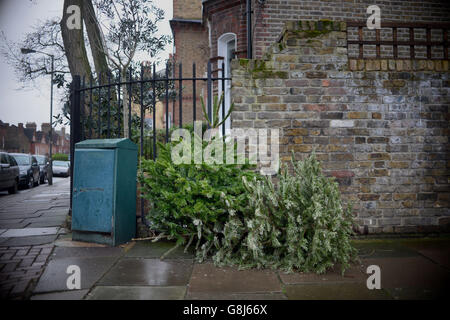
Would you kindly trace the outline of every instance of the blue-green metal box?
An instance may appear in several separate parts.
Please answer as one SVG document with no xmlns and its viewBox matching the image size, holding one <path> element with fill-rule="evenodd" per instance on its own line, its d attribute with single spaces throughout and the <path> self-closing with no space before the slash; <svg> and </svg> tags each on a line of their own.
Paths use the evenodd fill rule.
<svg viewBox="0 0 450 320">
<path fill-rule="evenodd" d="M 94 242 L 115 246 L 130 241 L 136 234 L 136 185 L 137 163 L 137 145 L 128 139 L 96 139 L 82 141 L 75 145 L 73 180 L 72 219 L 72 240 Z"/>
</svg>

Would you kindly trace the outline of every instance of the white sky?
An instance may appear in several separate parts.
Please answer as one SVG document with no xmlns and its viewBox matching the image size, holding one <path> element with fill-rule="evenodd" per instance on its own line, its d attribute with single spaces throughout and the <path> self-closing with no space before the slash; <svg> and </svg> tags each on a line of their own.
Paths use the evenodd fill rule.
<svg viewBox="0 0 450 320">
<path fill-rule="evenodd" d="M 17 125 L 17 123 L 36 122 L 39 129 L 42 122 L 49 122 L 50 110 L 50 75 L 46 78 L 39 79 L 34 85 L 30 84 L 27 88 L 23 89 L 23 84 L 18 81 L 13 69 L 5 62 L 3 57 L 0 55 L 0 120 Z M 32 26 L 41 20 L 44 21 L 49 18 L 58 17 L 62 17 L 63 0 L 0 0 L 0 31 L 4 32 L 8 40 L 17 42 L 24 38 L 25 33 L 32 31 Z M 164 34 L 171 35 L 171 31 L 169 21 L 173 16 L 172 0 L 153 0 L 154 4 L 165 11 L 165 19 L 159 25 L 159 33 Z M 60 100 L 55 89 L 53 112 L 54 115 L 59 113 L 61 109 Z M 159 55 L 164 61 L 172 51 L 172 45 L 167 45 L 165 51 Z M 138 54 L 139 60 L 147 60 L 145 54 Z"/>
</svg>

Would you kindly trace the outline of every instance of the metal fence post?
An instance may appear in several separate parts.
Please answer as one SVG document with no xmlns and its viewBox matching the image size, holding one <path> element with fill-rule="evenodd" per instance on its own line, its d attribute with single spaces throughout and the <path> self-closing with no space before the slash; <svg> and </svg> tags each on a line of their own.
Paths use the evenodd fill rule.
<svg viewBox="0 0 450 320">
<path fill-rule="evenodd" d="M 144 96 L 143 98 L 144 90 L 144 67 L 141 63 L 140 78 L 140 150 L 139 165 L 139 169 L 142 169 L 142 164 L 141 162 L 144 157 L 144 125 L 145 115 Z M 141 221 L 145 226 L 144 208 L 145 202 L 144 204 L 144 200 L 141 196 L 140 201 L 140 207 Z M 131 85 L 130 83 L 130 87 L 131 89 Z"/>
<path fill-rule="evenodd" d="M 225 100 L 226 98 L 226 87 L 225 89 L 226 84 L 225 79 L 226 75 L 225 70 L 225 65 L 223 61 L 222 63 L 222 68 L 221 66 L 222 72 L 222 77 L 221 81 L 222 89 L 222 97 L 221 95 L 222 101 L 222 107 L 221 105 L 222 111 L 222 118 L 221 120 L 223 121 L 222 128 L 222 135 L 225 136 L 225 126 L 226 124 L 224 120 L 225 118 L 226 112 L 225 108 L 226 104 Z"/>
<path fill-rule="evenodd" d="M 212 93 L 212 74 L 211 61 L 208 61 L 207 70 L 207 112 L 208 114 L 207 115 L 209 119 L 209 122 L 212 123 L 212 98 L 213 100 Z M 209 124 L 208 127 L 209 129 Z"/>
<path fill-rule="evenodd" d="M 80 76 L 74 76 L 71 84 L 70 91 L 70 116 L 71 120 L 70 131 L 70 207 L 69 214 L 71 214 L 72 210 L 73 179 L 74 153 L 75 144 L 81 141 L 80 118 L 80 108 L 81 104 L 80 93 L 80 87 L 81 81 Z"/>
</svg>

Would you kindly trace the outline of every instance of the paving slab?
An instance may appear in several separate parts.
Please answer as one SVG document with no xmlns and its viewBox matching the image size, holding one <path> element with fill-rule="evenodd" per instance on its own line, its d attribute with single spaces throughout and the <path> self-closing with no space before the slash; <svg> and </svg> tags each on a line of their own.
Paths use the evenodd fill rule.
<svg viewBox="0 0 450 320">
<path fill-rule="evenodd" d="M 75 257 L 84 257 L 86 258 L 91 257 L 120 257 L 123 253 L 123 249 L 116 247 L 56 247 L 53 252 L 52 256 L 52 260 L 57 259 Z"/>
<path fill-rule="evenodd" d="M 443 239 L 426 238 L 424 239 L 416 239 L 402 240 L 401 244 L 407 247 L 417 251 L 417 252 L 435 262 L 448 268 L 450 268 L 450 239 L 447 238 Z"/>
<path fill-rule="evenodd" d="M 192 269 L 192 260 L 170 260 L 148 259 L 136 259 L 128 258 L 120 260 L 100 281 L 98 285 L 115 286 L 182 286 L 187 285 Z"/>
<path fill-rule="evenodd" d="M 39 198 L 52 197 L 56 197 L 60 195 L 64 194 L 66 193 L 47 193 L 46 192 L 32 196 L 32 198 Z"/>
<path fill-rule="evenodd" d="M 36 228 L 14 229 L 10 229 L 0 235 L 0 237 L 4 237 L 8 238 L 19 237 L 40 236 L 57 234 L 59 229 L 59 227 L 50 227 L 48 228 Z"/>
<path fill-rule="evenodd" d="M 356 241 L 352 243 L 358 251 L 358 256 L 361 258 L 372 258 L 403 257 L 407 257 L 420 256 L 415 250 L 401 245 L 398 241 L 382 239 L 383 240 L 364 240 Z"/>
<path fill-rule="evenodd" d="M 68 198 L 70 197 L 70 193 L 59 193 L 61 194 L 55 193 L 43 193 L 41 194 L 34 195 L 29 199 L 34 200 L 42 200 L 46 201 L 62 199 Z"/>
<path fill-rule="evenodd" d="M 63 238 L 59 237 L 54 243 L 55 246 L 60 247 L 100 247 L 104 248 L 109 246 L 103 244 L 91 243 L 87 242 L 75 241 L 71 240 L 71 235 L 70 235 L 66 238 L 67 235 L 61 235 L 64 236 Z"/>
<path fill-rule="evenodd" d="M 289 300 L 381 300 L 387 300 L 392 298 L 384 290 L 380 289 L 369 290 L 365 284 L 355 283 L 324 283 L 322 284 L 287 285 L 283 290 L 287 296 Z"/>
<path fill-rule="evenodd" d="M 53 217 L 64 216 L 64 218 L 67 214 L 67 212 L 56 211 L 52 211 L 50 210 L 45 212 L 40 215 L 40 217 L 45 218 L 49 218 Z"/>
<path fill-rule="evenodd" d="M 29 223 L 27 222 L 23 219 L 13 219 L 9 220 L 2 220 L 0 223 L 0 227 L 3 229 L 8 229 L 25 228 Z"/>
<path fill-rule="evenodd" d="M 27 222 L 32 223 L 57 223 L 64 222 L 66 218 L 65 214 L 60 216 L 48 217 L 27 218 Z"/>
<path fill-rule="evenodd" d="M 6 220 L 21 219 L 25 219 L 39 217 L 40 214 L 30 213 L 23 213 L 23 211 L 20 213 L 15 213 L 13 214 L 8 212 L 7 214 L 2 213 L 1 218 L 2 216 L 2 220 Z"/>
<path fill-rule="evenodd" d="M 58 234 L 58 236 L 61 236 L 66 235 L 70 233 L 70 230 L 67 229 L 63 227 L 59 227 Z"/>
<path fill-rule="evenodd" d="M 138 286 L 98 286 L 85 298 L 89 300 L 181 300 L 185 297 L 186 287 L 184 286 L 160 287 Z"/>
<path fill-rule="evenodd" d="M 61 219 L 57 220 L 50 221 L 36 222 L 32 222 L 27 225 L 27 228 L 34 228 L 53 227 L 58 227 L 62 225 L 64 223 L 65 219 L 63 216 Z M 28 223 L 28 220 L 27 221 Z"/>
<path fill-rule="evenodd" d="M 82 300 L 85 295 L 90 291 L 86 289 L 84 290 L 73 290 L 61 292 L 48 293 L 42 294 L 38 294 L 31 296 L 30 300 Z"/>
<path fill-rule="evenodd" d="M 15 218 L 13 219 L 0 219 L 0 225 L 7 225 L 12 224 L 19 223 L 23 221 L 23 219 Z M 9 229 L 9 227 L 5 228 L 8 229 Z"/>
<path fill-rule="evenodd" d="M 36 293 L 59 291 L 68 291 L 66 281 L 69 276 L 66 272 L 68 266 L 73 265 L 79 266 L 81 271 L 81 289 L 87 289 L 93 286 L 95 282 L 99 280 L 114 263 L 118 259 L 114 257 L 98 257 L 84 258 L 74 257 L 72 258 L 65 258 L 52 260 L 49 262 L 34 291 Z"/>
<path fill-rule="evenodd" d="M 287 300 L 287 298 L 284 294 L 279 292 L 269 293 L 211 293 L 196 292 L 192 293 L 188 293 L 186 297 L 187 300 Z"/>
<path fill-rule="evenodd" d="M 339 266 L 336 266 L 324 274 L 308 273 L 291 273 L 279 272 L 280 278 L 284 284 L 295 284 L 308 283 L 333 282 L 365 282 L 367 278 L 367 275 L 363 273 L 361 265 L 357 264 L 346 270 L 342 277 L 341 271 Z"/>
<path fill-rule="evenodd" d="M 417 257 L 387 258 L 369 259 L 365 259 L 362 261 L 365 267 L 372 265 L 378 265 L 381 270 L 381 287 L 393 289 L 396 288 L 412 288 L 429 289 L 433 291 L 440 292 L 445 291 L 450 281 L 450 271 L 421 256 Z"/>
<path fill-rule="evenodd" d="M 449 269 L 450 269 L 450 248 L 446 251 L 441 249 L 431 248 L 418 249 L 417 251 L 421 254 L 434 262 L 439 264 Z"/>
<path fill-rule="evenodd" d="M 281 292 L 281 285 L 275 272 L 270 270 L 239 270 L 234 267 L 228 267 L 218 268 L 212 263 L 204 263 L 202 264 L 195 264 L 193 270 L 188 290 L 190 294 L 203 292 L 212 294 L 219 293 L 244 293 Z"/>
<path fill-rule="evenodd" d="M 56 239 L 57 235 L 55 234 L 56 235 L 34 236 L 25 237 L 9 238 L 0 238 L 1 239 L 5 239 L 5 241 L 4 242 L 0 242 L 0 246 L 25 246 L 34 245 L 32 246 L 47 244 L 52 242 Z"/>
<path fill-rule="evenodd" d="M 398 300 L 434 300 L 441 299 L 446 296 L 445 293 L 438 290 L 434 290 L 417 288 L 395 288 L 393 289 L 385 289 L 393 299 Z"/>
<path fill-rule="evenodd" d="M 30 203 L 25 203 L 24 201 L 20 201 L 15 204 L 16 205 L 10 205 L 7 209 L 6 207 L 4 211 L 11 213 L 21 213 L 19 212 L 28 213 L 35 213 L 39 211 L 44 211 L 49 210 L 52 208 L 53 204 L 49 204 L 48 201 L 35 203 L 31 205 Z"/>
<path fill-rule="evenodd" d="M 126 254 L 127 257 L 155 258 L 159 258 L 169 250 L 174 247 L 175 243 L 166 241 L 159 241 L 154 243 L 150 241 L 138 241 Z M 166 256 L 166 259 L 192 259 L 194 256 L 191 251 L 184 253 L 184 247 L 179 247 Z"/>
</svg>

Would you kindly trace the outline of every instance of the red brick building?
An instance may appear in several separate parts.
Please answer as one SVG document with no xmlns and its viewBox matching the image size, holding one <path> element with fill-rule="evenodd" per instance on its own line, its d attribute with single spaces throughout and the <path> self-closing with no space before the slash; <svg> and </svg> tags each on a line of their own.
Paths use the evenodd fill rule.
<svg viewBox="0 0 450 320">
<path fill-rule="evenodd" d="M 9 123 L 5 123 L 0 121 L 0 149 L 9 152 L 30 153 L 31 145 L 29 137 L 25 133 L 25 129 L 22 122 L 17 125 L 18 126 L 13 125 L 9 125 Z"/>
<path fill-rule="evenodd" d="M 208 30 L 203 23 L 202 18 L 202 5 L 201 0 L 196 1 L 188 0 L 173 0 L 173 18 L 170 22 L 174 41 L 173 58 L 174 66 L 173 75 L 178 77 L 180 72 L 179 65 L 182 64 L 182 77 L 189 78 L 193 76 L 193 65 L 195 62 L 196 68 L 195 73 L 196 77 L 204 77 L 207 69 L 206 67 L 209 56 Z M 186 81 L 182 83 L 183 91 L 182 109 L 183 119 L 183 124 L 192 123 L 193 119 L 193 86 L 192 81 Z M 196 120 L 202 119 L 202 112 L 200 98 L 201 93 L 206 94 L 206 84 L 197 81 L 196 88 Z M 179 125 L 179 100 L 174 103 L 170 103 L 169 110 L 172 120 L 175 125 Z M 179 89 L 179 83 L 175 83 L 175 87 L 177 94 Z"/>
<path fill-rule="evenodd" d="M 442 0 L 412 0 L 396 1 L 374 0 L 321 0 L 313 1 L 291 0 L 174 0 L 174 18 L 202 20 L 173 24 L 177 62 L 194 59 L 206 65 L 208 60 L 219 61 L 213 68 L 218 70 L 223 60 L 227 76 L 232 71 L 232 87 L 229 82 L 224 89 L 235 105 L 231 118 L 233 128 L 279 130 L 279 152 L 281 161 L 289 161 L 292 154 L 298 159 L 302 159 L 314 150 L 326 174 L 334 176 L 339 183 L 344 200 L 352 202 L 356 221 L 363 233 L 398 232 L 433 232 L 450 228 L 449 155 L 449 76 L 450 68 L 448 34 L 450 27 L 450 2 Z M 381 13 L 381 28 L 367 28 L 368 7 L 377 4 Z M 194 31 L 203 29 L 204 40 L 210 51 L 202 57 L 199 50 L 195 50 Z M 247 22 L 247 4 L 251 4 L 251 22 Z"/>
<path fill-rule="evenodd" d="M 25 153 L 30 154 L 45 155 L 49 155 L 49 139 L 50 125 L 47 123 L 43 123 L 41 127 L 41 131 L 37 131 L 37 127 L 35 123 L 27 123 L 25 127 L 24 127 L 23 123 L 19 123 L 18 126 L 8 124 L 0 121 L 0 150 L 10 152 Z M 69 154 L 70 150 L 70 135 L 66 134 L 64 126 L 60 131 L 53 130 L 53 136 L 52 153 L 58 153 Z"/>
<path fill-rule="evenodd" d="M 173 18 L 170 22 L 174 40 L 174 60 L 176 64 L 183 63 L 182 77 L 191 77 L 193 73 L 192 64 L 196 63 L 196 77 L 206 76 L 207 65 L 208 61 L 212 62 L 212 77 L 219 77 L 223 76 L 222 65 L 224 66 L 226 77 L 230 77 L 230 63 L 233 58 L 247 58 L 247 37 L 246 0 L 173 0 Z M 192 83 L 183 83 L 183 123 L 191 123 L 193 118 L 193 110 Z M 206 101 L 206 83 L 197 88 L 197 120 L 202 114 L 200 100 L 200 95 L 204 96 Z M 228 110 L 230 106 L 230 81 L 226 81 L 225 88 L 225 109 Z M 258 6 L 252 10 L 256 15 L 253 24 L 267 17 Z M 179 121 L 179 111 L 178 102 L 168 108 L 174 112 L 173 119 L 176 125 Z M 223 91 L 222 84 L 217 81 L 214 85 L 214 93 L 221 95 Z M 175 76 L 179 75 L 179 66 L 176 65 Z M 228 119 L 226 126 L 230 129 L 231 123 Z M 175 85 L 178 93 L 178 84 Z M 264 36 L 263 32 L 260 36 Z"/>
</svg>

